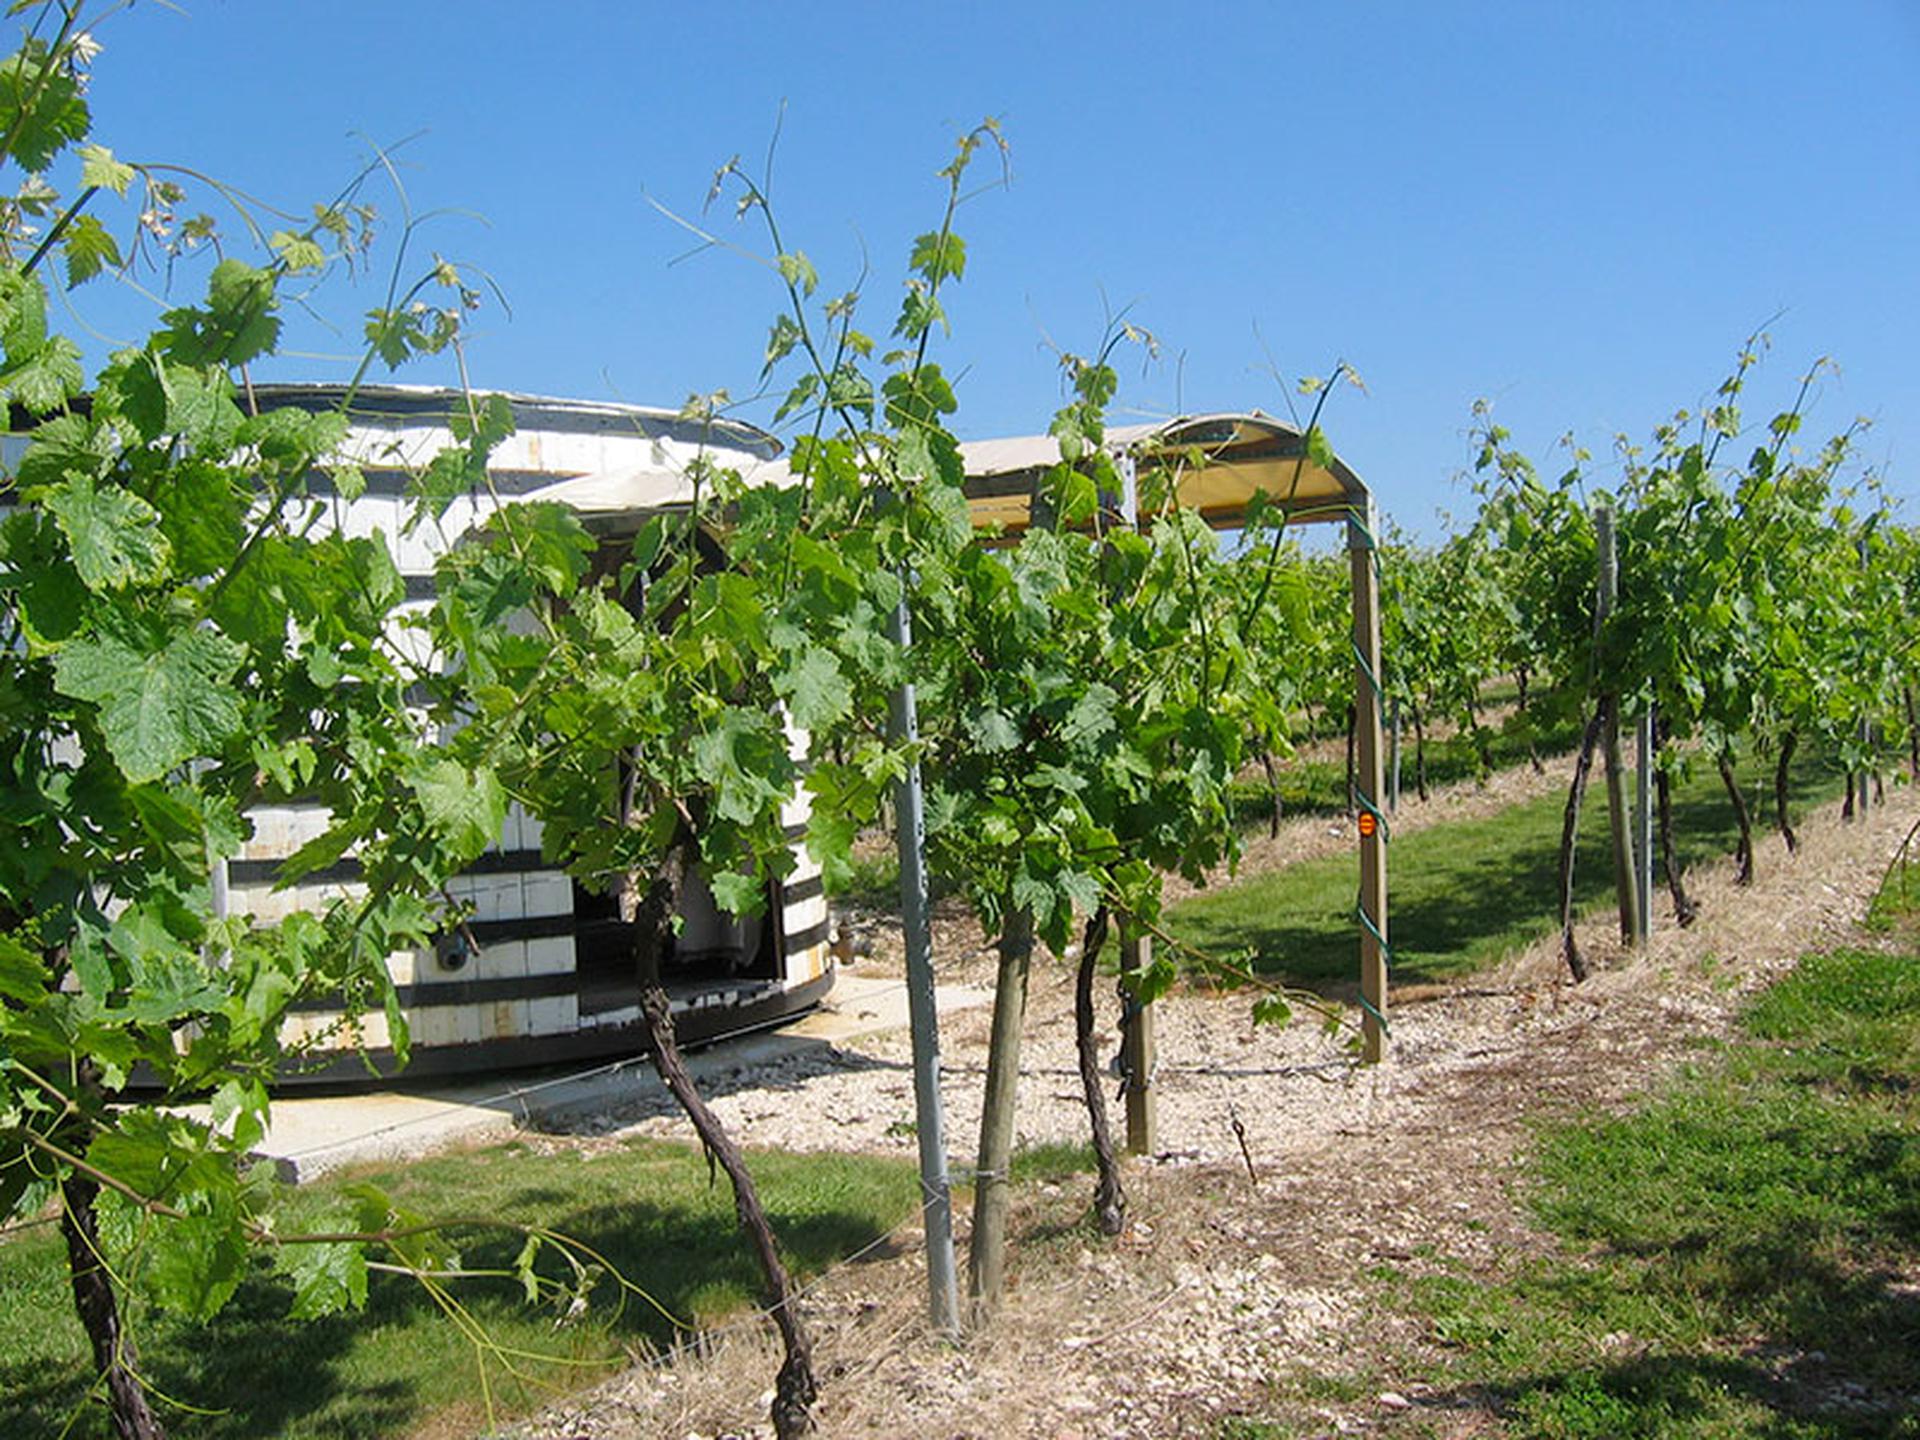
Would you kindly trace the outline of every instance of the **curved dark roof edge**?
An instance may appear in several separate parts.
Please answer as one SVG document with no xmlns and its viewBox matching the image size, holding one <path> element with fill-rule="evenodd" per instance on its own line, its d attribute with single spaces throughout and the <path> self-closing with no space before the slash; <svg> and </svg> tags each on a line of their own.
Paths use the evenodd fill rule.
<svg viewBox="0 0 1920 1440">
<path fill-rule="evenodd" d="M 689 418 L 676 411 L 641 405 L 478 389 L 477 394 L 500 394 L 508 400 L 518 426 L 571 433 L 628 433 L 697 445 L 719 441 L 770 460 L 786 449 L 780 438 L 748 422 L 722 417 L 706 420 Z M 460 390 L 449 387 L 381 383 L 361 385 L 355 393 L 352 413 L 373 418 L 444 420 Z M 347 397 L 349 386 L 338 382 L 254 382 L 251 392 L 263 408 L 296 407 L 312 412 L 337 406 Z M 16 402 L 6 404 L 6 433 L 27 433 L 59 411 L 35 412 Z M 65 408 L 84 415 L 90 411 L 92 395 L 84 393 L 69 400 Z"/>
<path fill-rule="evenodd" d="M 771 459 L 785 448 L 777 437 L 748 422 L 724 417 L 694 419 L 677 411 L 627 403 L 539 395 L 475 387 L 475 394 L 503 396 L 512 408 L 517 426 L 570 433 L 635 433 L 644 438 L 674 440 L 692 444 L 721 442 Z M 360 385 L 354 392 L 350 413 L 372 417 L 442 419 L 462 392 L 451 387 L 384 383 Z M 257 382 L 250 388 L 260 405 L 296 407 L 311 410 L 337 407 L 346 399 L 350 387 L 340 382 Z"/>
</svg>

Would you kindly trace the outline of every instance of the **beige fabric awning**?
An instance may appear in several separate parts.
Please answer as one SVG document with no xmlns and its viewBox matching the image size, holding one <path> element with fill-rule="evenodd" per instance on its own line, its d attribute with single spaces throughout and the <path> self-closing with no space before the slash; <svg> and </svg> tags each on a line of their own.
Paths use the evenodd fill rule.
<svg viewBox="0 0 1920 1440">
<path fill-rule="evenodd" d="M 1363 482 L 1337 457 L 1326 467 L 1307 460 L 1300 430 L 1258 411 L 1181 417 L 1164 422 L 1108 428 L 1107 450 L 1133 464 L 1146 516 L 1154 504 L 1176 503 L 1195 510 L 1216 529 L 1242 525 L 1256 493 L 1294 522 L 1337 521 L 1365 513 L 1369 494 Z M 1048 434 L 969 441 L 959 447 L 966 469 L 965 490 L 975 527 L 1011 535 L 1025 530 L 1034 480 L 1060 462 L 1059 442 Z M 632 532 L 651 514 L 692 504 L 693 484 L 683 468 L 638 467 L 583 475 L 543 487 L 526 498 L 563 504 L 575 510 L 589 529 L 605 536 Z M 784 460 L 752 460 L 729 454 L 723 461 L 749 484 L 795 483 Z"/>
<path fill-rule="evenodd" d="M 685 468 L 642 466 L 586 474 L 545 486 L 526 495 L 527 500 L 562 504 L 575 511 L 588 530 L 601 536 L 634 533 L 648 517 L 661 511 L 692 506 L 694 485 Z M 716 463 L 738 472 L 747 484 L 792 484 L 794 479 L 783 459 L 758 460 L 730 455 L 716 458 Z"/>
<path fill-rule="evenodd" d="M 1218 529 L 1241 525 L 1256 493 L 1294 522 L 1337 521 L 1365 512 L 1369 494 L 1363 482 L 1336 456 L 1328 467 L 1307 460 L 1303 435 L 1295 426 L 1256 411 L 1179 417 L 1165 422 L 1108 428 L 1105 439 L 1110 453 L 1133 460 L 1140 494 L 1149 502 L 1156 496 L 1193 509 Z M 1051 435 L 971 441 L 960 446 L 967 473 L 966 490 L 975 525 L 1015 534 L 1026 527 L 1033 482 L 1060 460 L 1058 441 Z"/>
</svg>

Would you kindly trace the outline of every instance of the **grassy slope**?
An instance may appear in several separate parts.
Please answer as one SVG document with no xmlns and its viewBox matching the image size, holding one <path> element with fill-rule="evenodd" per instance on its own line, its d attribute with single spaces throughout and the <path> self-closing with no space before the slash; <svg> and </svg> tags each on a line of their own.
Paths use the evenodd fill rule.
<svg viewBox="0 0 1920 1440">
<path fill-rule="evenodd" d="M 1345 759 L 1303 759 L 1296 757 L 1277 763 L 1277 777 L 1285 815 L 1344 816 L 1347 805 Z M 1486 734 L 1491 769 L 1502 770 L 1526 763 L 1534 746 L 1542 755 L 1569 750 L 1579 742 L 1579 725 L 1567 717 L 1547 718 L 1537 725 L 1510 711 L 1498 725 L 1489 722 Z M 1462 731 L 1426 744 L 1426 777 L 1433 788 L 1473 779 L 1481 773 L 1479 756 L 1473 738 Z M 1244 827 L 1265 827 L 1271 814 L 1272 793 L 1261 771 L 1252 769 L 1233 785 L 1230 801 L 1237 821 Z M 1414 739 L 1409 729 L 1402 737 L 1402 798 L 1413 800 L 1416 790 Z M 1509 692 L 1488 692 L 1487 705 L 1496 709 L 1512 699 Z M 1536 705 L 1533 716 L 1544 717 L 1547 711 Z"/>
<path fill-rule="evenodd" d="M 473 1433 L 484 1423 L 475 1351 L 416 1284 L 396 1277 L 375 1275 L 366 1312 L 295 1324 L 285 1319 L 290 1294 L 282 1282 L 262 1272 L 211 1326 L 196 1329 L 151 1312 L 141 1317 L 138 1338 L 150 1376 L 160 1391 L 221 1414 L 169 1414 L 176 1433 L 224 1439 L 405 1436 L 435 1416 Z M 633 1142 L 593 1154 L 570 1150 L 541 1156 L 516 1143 L 359 1175 L 426 1215 L 486 1215 L 544 1224 L 594 1248 L 675 1315 L 707 1321 L 743 1308 L 757 1292 L 757 1271 L 738 1233 L 725 1179 L 712 1184 L 698 1151 L 659 1142 Z M 85 1343 L 67 1294 L 57 1233 L 42 1227 L 0 1245 L 0 1437 L 57 1436 L 86 1391 Z M 886 1159 L 765 1153 L 752 1157 L 756 1175 L 787 1254 L 801 1275 L 814 1273 L 879 1236 L 911 1212 L 917 1187 L 911 1165 Z M 674 1331 L 655 1309 L 631 1296 L 616 1314 L 616 1286 L 603 1280 L 583 1321 L 557 1329 L 554 1311 L 522 1307 L 513 1286 L 494 1281 L 463 1284 L 457 1292 L 498 1344 L 547 1356 L 524 1367 L 539 1383 L 519 1384 L 493 1367 L 497 1398 L 508 1413 L 553 1399 L 552 1389 L 599 1377 L 637 1345 L 668 1343 Z M 462 1246 L 468 1267 L 510 1265 L 521 1239 L 473 1232 Z M 299 1209 L 323 1208 L 338 1186 L 326 1182 L 297 1194 Z M 107 1435 L 98 1407 L 88 1407 L 73 1436 Z"/>
<path fill-rule="evenodd" d="M 1830 1437 L 1920 1435 L 1920 1360 L 1913 1343 L 1920 1321 L 1912 1280 L 1920 1258 L 1920 956 L 1843 952 L 1810 958 L 1751 1011 L 1748 1036 L 1715 1071 L 1674 1087 L 1625 1120 L 1557 1130 L 1544 1137 L 1535 1164 L 1533 1205 L 1539 1218 L 1574 1246 L 1575 1257 L 1534 1266 L 1505 1290 L 1438 1281 L 1421 1296 L 1439 1326 L 1464 1346 L 1463 1368 L 1504 1395 L 1517 1436 L 1674 1436 Z"/>
<path fill-rule="evenodd" d="M 1432 827 L 1395 839 L 1388 851 L 1395 983 L 1427 982 L 1477 970 L 1552 929 L 1557 920 L 1558 848 L 1564 813 L 1564 792 L 1479 820 Z M 1217 955 L 1252 952 L 1256 968 L 1296 985 L 1323 990 L 1350 984 L 1357 966 L 1354 911 L 1358 882 L 1357 858 L 1344 854 L 1245 879 L 1229 887 L 1185 901 L 1171 911 L 1169 929 L 1176 938 L 1202 952 Z M 1684 867 L 1731 851 L 1737 831 L 1718 777 L 1703 765 L 1675 793 L 1675 823 Z M 1576 872 L 1576 903 L 1584 907 L 1610 897 L 1612 886 L 1604 792 L 1596 774 L 1583 813 Z M 1837 794 L 1841 780 L 1808 762 L 1795 775 L 1794 804 L 1802 806 Z M 1742 777 L 1751 800 L 1762 774 L 1751 765 Z"/>
<path fill-rule="evenodd" d="M 1347 800 L 1344 761 L 1295 756 L 1275 762 L 1284 816 L 1345 816 Z M 850 879 L 828 891 L 834 899 L 884 911 L 897 909 L 899 884 L 897 859 L 889 844 L 856 858 Z M 1505 769 L 1528 762 L 1530 737 L 1544 754 L 1566 749 L 1578 743 L 1578 728 L 1570 722 L 1557 722 L 1536 730 L 1511 715 L 1502 726 L 1488 729 L 1489 755 L 1494 769 Z M 1427 745 L 1427 768 L 1430 785 L 1438 787 L 1474 778 L 1479 772 L 1479 759 L 1470 736 L 1455 734 Z M 1263 829 L 1269 823 L 1273 795 L 1257 766 L 1232 785 L 1227 802 L 1243 831 Z M 1413 804 L 1415 793 L 1413 741 L 1409 733 L 1403 746 L 1403 798 Z M 955 893 L 953 883 L 936 874 L 930 881 L 935 895 Z M 1489 693 L 1489 706 L 1502 703 L 1499 693 Z"/>
<path fill-rule="evenodd" d="M 1541 1134 L 1521 1186 L 1534 1217 L 1563 1240 L 1562 1252 L 1489 1276 L 1442 1257 L 1426 1275 L 1374 1271 L 1382 1303 L 1421 1316 L 1448 1358 L 1431 1377 L 1439 1394 L 1492 1405 L 1515 1440 L 1852 1440 L 1920 1435 L 1920 887 L 1899 899 L 1891 883 L 1877 910 L 1878 927 L 1895 935 L 1887 950 L 1852 949 L 1812 956 L 1748 1008 L 1741 1037 L 1711 1063 L 1688 1071 L 1627 1116 L 1556 1125 Z M 1294 1432 L 1279 1422 L 1234 1422 L 1222 1440 L 1277 1440 Z M 1443 1433 L 1411 1415 L 1394 1434 Z"/>
</svg>

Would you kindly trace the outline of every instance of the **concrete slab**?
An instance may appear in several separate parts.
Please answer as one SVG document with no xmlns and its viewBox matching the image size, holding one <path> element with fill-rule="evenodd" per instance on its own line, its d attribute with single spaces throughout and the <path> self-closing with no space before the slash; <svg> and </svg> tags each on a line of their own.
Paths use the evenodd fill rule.
<svg viewBox="0 0 1920 1440">
<path fill-rule="evenodd" d="M 454 1146 L 489 1141 L 527 1125 L 595 1114 L 633 1103 L 637 1093 L 664 1093 L 645 1056 L 635 1055 L 576 1072 L 499 1075 L 341 1095 L 288 1097 L 274 1101 L 271 1128 L 257 1152 L 277 1162 L 297 1182 L 344 1167 L 417 1157 Z M 896 976 L 863 975 L 842 968 L 827 999 L 812 1012 L 779 1026 L 710 1044 L 689 1056 L 689 1067 L 697 1079 L 837 1045 L 860 1036 L 907 1028 L 906 984 Z M 990 1003 L 990 990 L 950 985 L 936 991 L 941 1014 Z"/>
</svg>

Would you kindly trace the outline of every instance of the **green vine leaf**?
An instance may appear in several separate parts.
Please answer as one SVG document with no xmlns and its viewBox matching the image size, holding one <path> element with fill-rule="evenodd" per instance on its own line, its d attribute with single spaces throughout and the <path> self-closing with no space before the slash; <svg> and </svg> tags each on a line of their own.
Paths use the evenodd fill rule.
<svg viewBox="0 0 1920 1440">
<path fill-rule="evenodd" d="M 0 62 L 0 133 L 8 136 L 8 158 L 32 175 L 45 171 L 57 155 L 88 133 L 91 116 L 77 80 L 66 68 L 64 57 L 52 54 L 44 42 L 30 39 L 14 54 Z"/>
<path fill-rule="evenodd" d="M 294 1297 L 291 1314 L 294 1319 L 310 1320 L 345 1311 L 363 1309 L 367 1296 L 368 1272 L 364 1247 L 344 1242 L 286 1244 L 279 1248 L 275 1267 L 293 1283 Z"/>
<path fill-rule="evenodd" d="M 937 287 L 947 279 L 959 280 L 963 275 L 966 262 L 966 247 L 962 238 L 950 231 L 925 233 L 917 238 L 910 255 L 909 266 L 931 286 Z"/>
<path fill-rule="evenodd" d="M 797 664 L 773 677 L 773 689 L 787 702 L 795 722 L 803 731 L 827 730 L 847 715 L 853 706 L 854 697 L 851 687 L 832 654 L 824 649 L 814 648 L 807 651 Z"/>
<path fill-rule="evenodd" d="M 44 501 L 68 539 L 72 561 L 84 585 L 96 592 L 122 589 L 128 585 L 153 583 L 166 577 L 171 551 L 160 525 L 160 515 L 145 501 L 119 486 L 96 487 L 93 477 L 79 474 L 47 495 Z"/>
<path fill-rule="evenodd" d="M 270 272 L 231 258 L 220 261 L 210 274 L 206 306 L 177 308 L 163 314 L 164 328 L 158 337 L 169 357 L 185 365 L 231 367 L 245 364 L 272 349 L 278 340 L 280 328 L 274 279 Z"/>
<path fill-rule="evenodd" d="M 156 779 L 192 758 L 218 754 L 243 728 L 243 707 L 229 681 L 244 655 L 236 644 L 215 632 L 197 629 L 178 633 L 158 647 L 146 650 L 110 633 L 73 640 L 61 649 L 56 660 L 55 681 L 60 693 L 95 704 L 108 749 L 127 780 L 136 784 Z"/>
<path fill-rule="evenodd" d="M 81 162 L 81 182 L 83 186 L 102 188 L 124 197 L 136 174 L 133 166 L 117 160 L 111 150 L 99 144 L 87 144 L 79 147 L 76 153 Z"/>
<path fill-rule="evenodd" d="M 25 1003 L 31 1003 L 44 999 L 51 974 L 39 956 L 11 937 L 0 936 L 0 996 Z"/>
<path fill-rule="evenodd" d="M 231 1202 L 214 1206 L 211 1212 L 163 1222 L 165 1243 L 155 1247 L 142 1278 L 149 1293 L 164 1308 L 193 1320 L 208 1321 L 223 1308 L 248 1272 L 248 1239 Z"/>
<path fill-rule="evenodd" d="M 124 261 L 117 240 L 98 219 L 88 214 L 77 218 L 69 227 L 61 241 L 69 285 L 78 286 L 96 277 L 105 270 L 119 267 Z"/>
<path fill-rule="evenodd" d="M 429 824 L 450 849 L 456 865 L 474 859 L 498 838 L 506 815 L 507 796 L 497 774 L 490 768 L 471 770 L 453 758 L 439 756 L 420 759 L 406 778 Z"/>
<path fill-rule="evenodd" d="M 814 265 L 803 252 L 782 253 L 776 257 L 775 265 L 784 280 L 796 289 L 803 298 L 810 298 L 817 287 L 818 275 Z"/>
<path fill-rule="evenodd" d="M 289 272 L 296 273 L 321 269 L 326 263 L 325 251 L 310 235 L 280 229 L 271 236 L 269 243 Z"/>
</svg>

